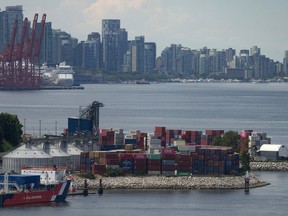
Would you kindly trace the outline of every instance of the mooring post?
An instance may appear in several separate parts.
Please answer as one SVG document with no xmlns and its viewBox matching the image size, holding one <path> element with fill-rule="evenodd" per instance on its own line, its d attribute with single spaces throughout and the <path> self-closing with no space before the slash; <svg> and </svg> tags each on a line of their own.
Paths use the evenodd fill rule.
<svg viewBox="0 0 288 216">
<path fill-rule="evenodd" d="M 102 183 L 102 179 L 99 179 L 99 183 L 98 194 L 101 195 L 103 194 L 103 188 Z"/>
<path fill-rule="evenodd" d="M 86 178 L 84 181 L 83 194 L 85 196 L 89 195 L 88 194 L 88 186 Z"/>
<path fill-rule="evenodd" d="M 244 178 L 245 182 L 245 193 L 249 193 L 250 183 L 249 182 L 250 180 L 249 173 L 247 170 Z"/>
</svg>

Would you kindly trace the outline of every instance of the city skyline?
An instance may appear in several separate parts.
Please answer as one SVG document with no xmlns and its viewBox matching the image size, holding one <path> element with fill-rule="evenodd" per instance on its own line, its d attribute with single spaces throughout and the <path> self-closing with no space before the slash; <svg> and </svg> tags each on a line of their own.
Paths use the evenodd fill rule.
<svg viewBox="0 0 288 216">
<path fill-rule="evenodd" d="M 226 49 L 231 47 L 237 50 L 237 54 L 242 49 L 249 49 L 255 45 L 261 48 L 261 54 L 274 60 L 282 62 L 284 57 L 284 53 L 288 48 L 287 30 L 285 28 L 285 21 L 288 16 L 284 11 L 288 6 L 288 1 L 282 0 L 273 1 L 261 0 L 250 1 L 246 0 L 240 2 L 236 1 L 223 0 L 219 1 L 207 0 L 202 1 L 184 0 L 175 2 L 171 1 L 155 0 L 138 0 L 134 1 L 124 0 L 77 0 L 56 0 L 36 2 L 31 0 L 1 0 L 0 4 L 0 8 L 3 12 L 6 6 L 23 5 L 23 15 L 29 19 L 36 13 L 47 13 L 47 21 L 53 22 L 53 29 L 60 29 L 69 33 L 80 41 L 86 40 L 88 35 L 92 32 L 101 32 L 102 19 L 121 19 L 121 26 L 128 31 L 128 38 L 132 39 L 138 36 L 145 35 L 145 41 L 154 41 L 157 45 L 157 56 L 160 56 L 161 51 L 172 44 L 180 44 L 185 47 L 193 49 L 199 49 L 206 47 L 219 50 Z"/>
</svg>

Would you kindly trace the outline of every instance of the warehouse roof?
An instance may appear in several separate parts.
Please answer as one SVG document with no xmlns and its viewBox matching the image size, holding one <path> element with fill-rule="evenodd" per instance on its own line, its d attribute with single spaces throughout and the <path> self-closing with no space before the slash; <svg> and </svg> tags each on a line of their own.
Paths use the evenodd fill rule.
<svg viewBox="0 0 288 216">
<path fill-rule="evenodd" d="M 285 148 L 285 146 L 280 144 L 264 144 L 260 147 L 260 151 L 268 151 L 273 152 L 271 151 L 278 152 L 281 148 Z"/>
</svg>

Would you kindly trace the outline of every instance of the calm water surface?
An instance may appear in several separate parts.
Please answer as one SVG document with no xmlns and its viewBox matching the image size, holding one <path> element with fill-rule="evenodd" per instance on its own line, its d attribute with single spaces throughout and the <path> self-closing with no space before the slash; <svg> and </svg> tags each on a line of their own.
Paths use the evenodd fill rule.
<svg viewBox="0 0 288 216">
<path fill-rule="evenodd" d="M 287 143 L 288 137 L 288 83 L 253 84 L 249 83 L 191 83 L 187 84 L 175 83 L 168 84 L 134 85 L 117 84 L 113 85 L 106 84 L 92 85 L 85 85 L 85 90 L 53 90 L 31 91 L 0 91 L 0 112 L 7 112 L 16 114 L 25 127 L 25 132 L 37 136 L 47 133 L 51 134 L 60 133 L 67 127 L 69 117 L 79 116 L 79 107 L 88 105 L 96 100 L 104 103 L 105 107 L 100 110 L 100 128 L 122 128 L 126 131 L 133 130 L 141 130 L 145 132 L 153 132 L 155 126 L 165 126 L 170 129 L 193 129 L 197 130 L 214 129 L 235 130 L 251 129 L 261 132 L 267 132 L 273 143 Z"/>
</svg>

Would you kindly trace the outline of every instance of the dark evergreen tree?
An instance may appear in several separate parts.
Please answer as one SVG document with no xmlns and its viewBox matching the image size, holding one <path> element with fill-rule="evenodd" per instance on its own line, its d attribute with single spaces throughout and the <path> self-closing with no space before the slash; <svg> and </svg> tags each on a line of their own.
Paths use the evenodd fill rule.
<svg viewBox="0 0 288 216">
<path fill-rule="evenodd" d="M 15 146 L 19 145 L 22 140 L 22 136 L 23 132 L 22 129 L 22 125 L 19 121 L 17 116 L 7 113 L 0 113 L 0 151 L 6 151 L 10 148 L 17 147 Z"/>
</svg>

